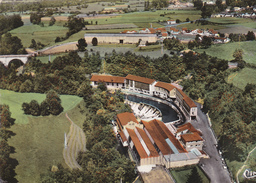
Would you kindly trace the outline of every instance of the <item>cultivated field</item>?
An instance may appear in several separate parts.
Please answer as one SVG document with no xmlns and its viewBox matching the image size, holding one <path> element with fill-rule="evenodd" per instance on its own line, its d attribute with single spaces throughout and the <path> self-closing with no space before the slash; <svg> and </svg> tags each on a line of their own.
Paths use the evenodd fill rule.
<svg viewBox="0 0 256 183">
<path fill-rule="evenodd" d="M 236 49 L 242 49 L 244 52 L 243 59 L 248 63 L 252 63 L 256 64 L 256 58 L 255 54 L 256 50 L 256 41 L 249 41 L 245 42 L 234 42 L 225 44 L 221 44 L 213 45 L 209 48 L 207 49 L 196 49 L 195 51 L 199 52 L 200 53 L 207 52 L 205 53 L 211 56 L 216 57 L 223 59 L 230 60 L 234 59 L 232 55 Z M 217 55 L 215 54 L 218 53 Z"/>
<path fill-rule="evenodd" d="M 245 87 L 247 83 L 249 83 L 256 84 L 256 69 L 249 68 L 245 68 L 237 72 L 233 73 L 227 78 L 227 82 L 229 83 L 233 83 L 234 85 L 235 86 L 236 86 L 241 89 L 244 90 Z"/>
<path fill-rule="evenodd" d="M 33 39 L 37 42 L 40 42 L 48 46 L 55 44 L 55 40 L 57 36 L 61 37 L 66 35 L 66 33 L 68 30 L 68 28 L 61 26 L 52 25 L 54 26 L 48 26 L 46 23 L 44 27 L 42 27 L 38 25 L 25 25 L 9 32 L 14 36 L 16 36 L 20 38 L 24 47 L 29 47 L 31 43 L 32 38 Z"/>
<path fill-rule="evenodd" d="M 24 115 L 24 113 L 22 109 L 22 103 L 26 102 L 30 102 L 32 99 L 37 100 L 39 104 L 40 103 L 46 98 L 46 94 L 30 93 L 20 93 L 7 90 L 4 90 L 0 89 L 0 95 L 1 93 L 0 100 L 0 104 L 5 104 L 9 105 L 11 113 L 12 113 L 12 117 L 16 119 L 15 123 L 18 124 L 27 124 L 28 122 L 29 117 L 28 115 Z M 82 101 L 82 98 L 76 96 L 68 95 L 60 95 L 60 97 L 62 101 L 62 105 L 64 109 L 64 112 L 69 110 L 73 108 L 79 103 Z M 32 117 L 36 119 L 38 119 L 43 117 Z"/>
</svg>

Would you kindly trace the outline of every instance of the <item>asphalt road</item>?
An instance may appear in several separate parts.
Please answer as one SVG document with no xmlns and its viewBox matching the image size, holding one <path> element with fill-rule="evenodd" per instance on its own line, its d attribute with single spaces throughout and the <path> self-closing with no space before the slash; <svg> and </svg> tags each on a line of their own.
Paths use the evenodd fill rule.
<svg viewBox="0 0 256 183">
<path fill-rule="evenodd" d="M 211 157 L 208 159 L 201 159 L 199 164 L 206 174 L 207 174 L 211 181 L 211 183 L 230 183 L 232 182 L 228 171 L 225 167 L 224 169 L 223 161 L 220 159 L 222 158 L 219 153 L 215 145 L 217 144 L 216 138 L 212 132 L 208 122 L 207 116 L 198 108 L 198 115 L 197 120 L 191 122 L 195 128 L 202 130 L 203 138 L 205 140 L 203 150 Z"/>
</svg>

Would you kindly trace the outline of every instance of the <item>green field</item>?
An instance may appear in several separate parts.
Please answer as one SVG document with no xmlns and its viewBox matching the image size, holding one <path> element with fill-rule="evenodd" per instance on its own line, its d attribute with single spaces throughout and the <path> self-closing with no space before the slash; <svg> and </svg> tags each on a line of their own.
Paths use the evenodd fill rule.
<svg viewBox="0 0 256 183">
<path fill-rule="evenodd" d="M 0 95 L 1 93 L 0 100 L 0 104 L 5 104 L 9 105 L 11 113 L 12 113 L 12 117 L 16 119 L 15 123 L 18 124 L 27 124 L 28 122 L 29 117 L 28 115 L 24 115 L 22 108 L 22 103 L 26 102 L 30 102 L 32 99 L 37 100 L 39 104 L 40 103 L 44 100 L 46 96 L 45 94 L 29 93 L 20 93 L 7 90 L 4 90 L 0 89 Z M 60 97 L 62 101 L 62 105 L 64 109 L 64 112 L 69 110 L 73 108 L 79 103 L 82 101 L 82 98 L 76 96 L 68 95 L 61 95 Z M 37 120 L 38 120 L 44 117 L 30 117 Z"/>
<path fill-rule="evenodd" d="M 180 28 L 181 28 L 185 27 L 191 30 L 196 29 L 206 29 L 204 30 L 208 29 L 212 29 L 217 30 L 226 28 L 225 26 L 219 25 L 202 25 L 200 24 L 198 25 L 194 23 L 186 23 L 188 24 L 183 24 L 176 26 Z"/>
<path fill-rule="evenodd" d="M 229 83 L 233 83 L 234 85 L 235 86 L 243 90 L 244 90 L 245 87 L 247 83 L 249 83 L 256 84 L 256 69 L 249 68 L 245 68 L 241 70 L 233 73 L 227 78 L 227 82 Z"/>
<path fill-rule="evenodd" d="M 178 183 L 186 183 L 189 175 L 190 175 L 190 174 L 192 170 L 192 167 L 191 169 L 181 170 L 173 170 L 169 171 L 171 172 L 171 174 L 176 181 Z M 202 179 L 203 183 L 210 183 L 210 182 L 206 176 L 201 169 L 197 166 L 197 168 L 198 172 Z"/>
<path fill-rule="evenodd" d="M 38 56 L 35 58 L 39 59 L 42 63 L 48 63 L 49 59 L 49 56 Z M 55 58 L 59 56 L 63 56 L 67 54 L 68 53 L 63 53 L 59 54 L 55 54 L 50 56 L 50 61 L 52 62 Z"/>
<path fill-rule="evenodd" d="M 218 56 L 216 57 L 223 59 L 230 60 L 234 59 L 232 55 L 236 49 L 242 49 L 244 53 L 243 58 L 247 63 L 252 63 L 256 64 L 256 58 L 255 54 L 256 50 L 256 41 L 248 41 L 244 42 L 234 42 L 225 44 L 221 44 L 213 45 L 209 48 L 207 49 L 197 49 L 194 51 L 201 53 L 205 52 L 209 55 L 214 57 Z M 215 54 L 218 53 L 217 55 Z"/>
<path fill-rule="evenodd" d="M 98 20 L 98 24 L 118 24 L 133 23 L 138 26 L 142 28 L 143 28 L 151 23 L 155 23 L 159 21 L 165 21 L 171 19 L 175 19 L 173 20 L 180 19 L 181 21 L 185 21 L 187 17 L 191 20 L 195 20 L 201 17 L 200 12 L 201 11 L 191 10 L 174 10 L 176 11 L 170 10 L 161 10 L 153 12 L 151 11 L 141 12 L 129 13 L 120 15 L 106 19 L 107 18 L 100 18 L 94 19 L 94 21 Z M 164 16 L 160 16 L 160 14 L 164 14 L 165 13 L 173 13 Z"/>
<path fill-rule="evenodd" d="M 226 24 L 239 24 L 250 23 L 254 23 L 254 21 L 250 19 L 241 18 L 231 17 L 224 17 L 220 18 L 212 18 L 208 21 L 215 23 Z"/>
<path fill-rule="evenodd" d="M 64 140 L 64 134 L 69 132 L 70 123 L 65 116 L 65 113 L 61 113 L 61 114 L 57 116 L 37 117 L 28 117 L 28 124 L 14 124 L 10 129 L 15 135 L 10 138 L 8 142 L 10 146 L 15 147 L 15 153 L 11 154 L 11 158 L 15 158 L 18 162 L 18 164 L 15 170 L 16 174 L 15 178 L 22 183 L 36 183 L 40 182 L 40 174 L 45 173 L 52 165 L 56 165 L 60 163 L 67 169 L 63 156 Z M 80 108 L 76 107 L 68 112 L 69 117 L 80 127 L 82 127 L 83 121 L 83 116 L 79 111 Z M 73 106 L 71 104 L 70 108 Z"/>
<path fill-rule="evenodd" d="M 43 27 L 42 27 L 38 25 L 26 25 L 18 28 L 11 31 L 9 32 L 14 36 L 16 36 L 20 38 L 24 47 L 29 47 L 31 43 L 32 38 L 33 39 L 37 42 L 39 41 L 40 42 L 48 46 L 55 44 L 55 40 L 57 36 L 61 37 L 66 35 L 66 33 L 68 30 L 68 28 L 61 26 L 52 25 L 54 26 L 48 26 L 47 24 Z"/>
</svg>

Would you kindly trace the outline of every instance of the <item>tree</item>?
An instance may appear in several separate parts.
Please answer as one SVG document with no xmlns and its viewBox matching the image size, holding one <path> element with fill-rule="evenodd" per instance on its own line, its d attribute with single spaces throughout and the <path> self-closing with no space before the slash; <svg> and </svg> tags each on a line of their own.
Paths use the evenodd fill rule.
<svg viewBox="0 0 256 183">
<path fill-rule="evenodd" d="M 206 2 L 205 1 L 204 5 L 201 10 L 201 17 L 203 18 L 207 18 L 211 17 L 211 16 L 213 12 L 213 6 L 209 5 L 208 6 Z"/>
<path fill-rule="evenodd" d="M 35 48 L 36 49 L 37 48 L 37 44 L 35 40 L 33 38 L 31 41 L 31 46 L 30 44 L 29 48 Z"/>
<path fill-rule="evenodd" d="M 9 106 L 7 105 L 3 105 L 1 108 L 1 117 L 0 115 L 1 119 L 0 117 L 1 120 L 0 127 L 6 129 L 6 128 L 10 128 L 11 124 L 11 112 L 9 110 Z"/>
<path fill-rule="evenodd" d="M 169 4 L 167 0 L 153 0 L 151 3 L 154 8 L 159 9 L 169 6 L 167 5 Z"/>
<path fill-rule="evenodd" d="M 254 84 L 247 83 L 247 84 L 243 93 L 243 95 L 249 94 L 250 97 L 253 98 L 255 97 L 256 87 L 256 85 Z"/>
<path fill-rule="evenodd" d="M 46 98 L 45 102 L 47 102 L 49 106 L 49 113 L 53 115 L 57 115 L 61 113 L 63 111 L 63 107 L 61 105 L 61 100 L 57 92 L 53 90 L 51 90 L 47 92 Z"/>
<path fill-rule="evenodd" d="M 202 44 L 202 47 L 203 45 L 205 49 L 206 48 L 210 47 L 212 43 L 212 39 L 210 37 L 204 36 L 203 36 L 201 44 Z"/>
<path fill-rule="evenodd" d="M 186 22 L 189 22 L 191 20 L 188 18 L 186 18 Z"/>
<path fill-rule="evenodd" d="M 203 8 L 203 4 L 202 0 L 193 0 L 194 6 L 194 8 L 195 6 L 197 10 L 201 10 L 202 6 Z"/>
<path fill-rule="evenodd" d="M 98 45 L 98 41 L 96 37 L 95 36 L 92 40 L 92 44 L 93 46 L 97 46 Z"/>
<path fill-rule="evenodd" d="M 47 101 L 45 100 L 40 104 L 41 114 L 42 116 L 46 116 L 50 115 L 50 107 Z"/>
<path fill-rule="evenodd" d="M 77 46 L 79 51 L 85 51 L 87 46 L 86 40 L 83 38 L 82 38 L 78 40 L 78 42 Z"/>
<path fill-rule="evenodd" d="M 18 54 L 22 54 L 26 53 L 25 49 L 24 49 L 21 41 L 17 36 L 13 36 L 9 33 L 7 33 L 3 35 L 0 40 L 0 53 L 1 55 Z"/>
<path fill-rule="evenodd" d="M 98 88 L 102 91 L 106 91 L 107 90 L 106 83 L 102 82 L 100 82 L 99 84 L 98 82 L 98 87 L 96 88 Z"/>
<path fill-rule="evenodd" d="M 31 115 L 35 116 L 39 116 L 41 113 L 39 104 L 36 100 L 32 100 L 29 104 L 30 110 Z"/>
<path fill-rule="evenodd" d="M 22 109 L 24 112 L 24 114 L 26 114 L 30 115 L 31 114 L 30 107 L 29 103 L 25 103 L 25 101 L 22 105 Z"/>
<path fill-rule="evenodd" d="M 223 11 L 225 8 L 223 4 L 222 5 L 222 0 L 216 0 L 216 2 L 215 3 L 219 10 L 219 11 Z"/>
<path fill-rule="evenodd" d="M 53 16 L 52 16 L 49 22 L 49 26 L 51 26 L 55 24 L 56 20 Z"/>
<path fill-rule="evenodd" d="M 234 59 L 236 62 L 240 62 L 243 61 L 243 50 L 241 49 L 236 49 L 233 54 Z"/>
<path fill-rule="evenodd" d="M 30 22 L 34 24 L 38 24 L 37 25 L 41 22 L 41 15 L 37 13 L 31 13 L 30 16 Z"/>
<path fill-rule="evenodd" d="M 55 43 L 60 42 L 61 42 L 61 38 L 58 36 L 57 38 L 56 36 Z"/>
<path fill-rule="evenodd" d="M 176 22 L 177 24 L 181 22 L 180 21 L 179 19 L 176 19 Z"/>
<path fill-rule="evenodd" d="M 187 183 L 203 183 L 202 179 L 198 172 L 196 167 L 194 167 L 191 172 L 191 173 L 188 178 L 187 181 Z"/>
<path fill-rule="evenodd" d="M 251 40 L 255 40 L 255 35 L 253 31 L 248 31 L 247 35 L 246 36 L 246 37 L 248 41 Z"/>
</svg>

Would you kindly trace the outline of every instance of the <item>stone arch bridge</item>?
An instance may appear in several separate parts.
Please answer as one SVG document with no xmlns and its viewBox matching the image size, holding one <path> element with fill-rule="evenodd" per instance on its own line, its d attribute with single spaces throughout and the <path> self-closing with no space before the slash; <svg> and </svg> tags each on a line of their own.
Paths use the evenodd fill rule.
<svg viewBox="0 0 256 183">
<path fill-rule="evenodd" d="M 33 54 L 26 54 L 22 55 L 0 55 L 0 62 L 5 66 L 7 67 L 11 61 L 15 60 L 19 60 L 24 64 L 26 64 L 28 60 L 29 57 L 33 56 Z"/>
</svg>

